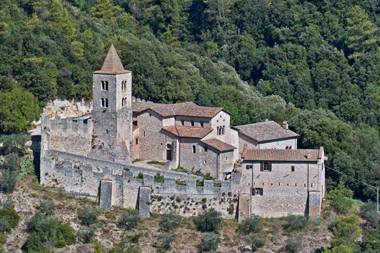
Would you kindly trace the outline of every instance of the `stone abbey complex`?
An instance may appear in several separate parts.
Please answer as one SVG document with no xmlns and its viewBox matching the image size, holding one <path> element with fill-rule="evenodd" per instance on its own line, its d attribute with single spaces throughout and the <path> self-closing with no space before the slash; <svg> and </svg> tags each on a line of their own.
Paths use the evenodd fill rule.
<svg viewBox="0 0 380 253">
<path fill-rule="evenodd" d="M 162 104 L 149 102 L 132 97 L 132 72 L 124 69 L 115 49 L 112 44 L 101 70 L 93 72 L 93 109 L 91 114 L 76 118 L 62 118 L 52 115 L 43 115 L 41 130 L 41 183 L 46 186 L 64 190 L 73 194 L 98 200 L 102 208 L 109 209 L 113 206 L 128 208 L 138 208 L 142 216 L 148 217 L 150 212 L 163 213 L 172 211 L 185 216 L 190 216 L 212 207 L 219 211 L 227 218 L 243 218 L 253 215 L 268 217 L 279 217 L 291 214 L 308 215 L 312 218 L 318 218 L 321 210 L 321 203 L 325 193 L 325 181 L 324 152 L 323 148 L 312 150 L 297 149 L 297 134 L 288 129 L 287 121 L 280 125 L 272 121 L 236 126 L 230 126 L 230 113 L 223 108 L 199 106 L 192 102 L 172 104 Z M 135 165 L 136 160 L 160 165 L 154 166 Z"/>
</svg>

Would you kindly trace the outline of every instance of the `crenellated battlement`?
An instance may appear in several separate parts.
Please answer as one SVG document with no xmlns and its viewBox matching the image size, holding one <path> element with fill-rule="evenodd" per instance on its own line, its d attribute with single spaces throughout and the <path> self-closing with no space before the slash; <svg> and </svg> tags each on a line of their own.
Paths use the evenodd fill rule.
<svg viewBox="0 0 380 253">
<path fill-rule="evenodd" d="M 41 160 L 44 170 L 40 172 L 44 175 L 42 183 L 57 188 L 62 188 L 66 191 L 80 195 L 86 194 L 95 199 L 99 194 L 99 185 L 105 180 L 112 185 L 112 205 L 117 205 L 126 208 L 131 207 L 135 207 L 138 200 L 139 189 L 147 187 L 151 189 L 152 195 L 155 198 L 163 199 L 167 202 L 173 201 L 174 197 L 184 199 L 193 199 L 194 203 L 198 203 L 199 212 L 202 210 L 202 199 L 215 200 L 221 198 L 229 193 L 231 202 L 232 200 L 231 193 L 236 191 L 239 181 L 236 177 L 229 180 L 206 180 L 202 177 L 181 172 L 169 171 L 165 171 L 118 163 L 91 158 L 60 151 L 50 150 Z M 226 203 L 220 203 L 213 207 L 222 210 L 226 211 Z M 152 208 L 160 212 L 160 206 L 152 206 Z"/>
<path fill-rule="evenodd" d="M 91 116 L 84 116 L 76 118 L 72 118 L 70 117 L 62 119 L 60 116 L 56 115 L 54 119 L 50 119 L 49 115 L 44 115 L 43 119 L 44 123 L 45 130 L 50 129 L 48 130 L 56 132 L 54 131 L 72 132 L 76 134 L 80 133 L 85 134 L 91 133 L 93 128 L 93 122 Z"/>
</svg>

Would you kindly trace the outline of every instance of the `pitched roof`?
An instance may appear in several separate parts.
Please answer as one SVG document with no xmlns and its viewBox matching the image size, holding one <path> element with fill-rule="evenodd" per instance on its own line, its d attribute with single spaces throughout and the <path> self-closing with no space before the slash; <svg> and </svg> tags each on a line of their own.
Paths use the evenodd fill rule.
<svg viewBox="0 0 380 253">
<path fill-rule="evenodd" d="M 139 113 L 149 109 L 155 112 L 163 117 L 184 116 L 193 117 L 197 117 L 212 118 L 217 114 L 224 109 L 220 107 L 205 107 L 196 105 L 194 102 L 187 102 L 172 104 L 149 103 L 147 102 L 132 102 L 132 108 L 134 113 Z"/>
<path fill-rule="evenodd" d="M 222 152 L 229 151 L 231 151 L 237 148 L 233 146 L 215 138 L 211 138 L 213 139 L 208 139 L 200 141 L 202 142 L 209 146 L 218 150 Z"/>
<path fill-rule="evenodd" d="M 258 142 L 263 142 L 273 140 L 296 137 L 300 136 L 298 134 L 288 129 L 284 129 L 281 125 L 273 121 L 268 121 L 264 122 L 237 126 L 232 127 L 237 130 L 242 134 Z"/>
<path fill-rule="evenodd" d="M 186 138 L 196 138 L 201 139 L 213 130 L 212 128 L 204 127 L 181 126 L 167 126 L 162 129 L 176 136 Z"/>
<path fill-rule="evenodd" d="M 311 162 L 316 162 L 323 157 L 323 146 L 319 149 L 294 149 L 296 150 L 289 149 L 251 149 L 247 151 L 247 152 L 243 154 L 244 160 L 255 161 L 288 161 Z"/>
<path fill-rule="evenodd" d="M 95 71 L 95 73 L 113 74 L 117 74 L 128 73 L 132 71 L 125 70 L 121 61 L 117 53 L 113 44 L 112 44 L 110 48 L 103 64 L 100 71 Z"/>
</svg>

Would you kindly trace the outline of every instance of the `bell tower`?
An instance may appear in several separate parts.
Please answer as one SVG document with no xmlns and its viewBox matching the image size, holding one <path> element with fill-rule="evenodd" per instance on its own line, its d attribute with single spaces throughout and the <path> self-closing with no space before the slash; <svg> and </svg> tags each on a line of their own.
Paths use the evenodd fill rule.
<svg viewBox="0 0 380 253">
<path fill-rule="evenodd" d="M 110 160 L 119 161 L 126 161 L 125 154 L 129 153 L 133 144 L 132 139 L 132 71 L 125 70 L 117 53 L 112 43 L 101 69 L 93 73 L 93 109 L 92 113 L 94 125 L 94 142 L 93 149 L 107 149 L 101 152 L 92 152 L 95 153 L 105 153 L 112 157 Z"/>
</svg>

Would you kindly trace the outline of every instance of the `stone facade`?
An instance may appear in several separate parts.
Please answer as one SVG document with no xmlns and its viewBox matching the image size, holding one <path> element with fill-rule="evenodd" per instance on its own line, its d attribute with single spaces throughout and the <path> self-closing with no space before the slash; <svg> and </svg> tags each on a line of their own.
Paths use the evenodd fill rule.
<svg viewBox="0 0 380 253">
<path fill-rule="evenodd" d="M 325 195 L 325 178 L 324 157 L 323 150 L 319 150 L 321 154 L 319 158 L 313 161 L 294 161 L 290 160 L 280 161 L 270 161 L 271 170 L 263 170 L 262 165 L 265 161 L 260 161 L 244 160 L 242 164 L 242 171 L 241 192 L 245 193 L 250 196 L 250 214 L 260 215 L 266 217 L 278 217 L 285 216 L 289 214 L 304 215 L 310 215 L 313 217 L 318 217 L 322 200 Z"/>
</svg>

